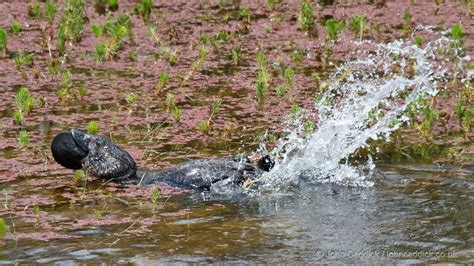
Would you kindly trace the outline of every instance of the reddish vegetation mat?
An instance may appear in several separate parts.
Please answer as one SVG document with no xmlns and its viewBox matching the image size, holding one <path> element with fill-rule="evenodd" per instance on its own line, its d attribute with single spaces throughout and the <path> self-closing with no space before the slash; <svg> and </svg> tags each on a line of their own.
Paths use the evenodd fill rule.
<svg viewBox="0 0 474 266">
<path fill-rule="evenodd" d="M 90 225 L 99 226 L 132 223 L 143 215 L 139 207 L 119 216 L 102 210 L 101 200 L 112 206 L 109 210 L 119 209 L 124 205 L 136 206 L 149 201 L 151 189 L 117 187 L 90 180 L 86 189 L 72 181 L 71 172 L 63 169 L 51 160 L 49 144 L 55 134 L 71 128 L 85 128 L 89 120 L 97 121 L 102 134 L 109 136 L 128 150 L 141 167 L 162 168 L 193 158 L 249 152 L 254 150 L 259 141 L 258 137 L 267 130 L 278 132 L 294 103 L 311 108 L 315 95 L 321 91 L 314 77 L 315 73 L 324 81 L 334 64 L 352 59 L 354 50 L 359 48 L 351 42 L 359 37 L 347 28 L 343 29 L 338 41 L 330 44 L 332 54 L 327 65 L 323 63 L 323 53 L 326 34 L 324 24 L 328 18 L 347 21 L 362 12 L 367 15 L 369 27 L 363 39 L 384 42 L 405 37 L 403 13 L 408 10 L 411 15 L 408 26 L 433 25 L 439 30 L 448 29 L 455 23 L 462 23 L 466 36 L 463 43 L 466 55 L 474 56 L 474 23 L 468 6 L 458 3 L 403 3 L 388 1 L 384 4 L 340 4 L 314 7 L 317 27 L 308 35 L 297 26 L 301 1 L 283 1 L 272 8 L 254 1 L 242 1 L 240 7 L 248 7 L 251 13 L 250 22 L 241 17 L 236 6 L 221 7 L 212 1 L 199 5 L 198 1 L 174 1 L 154 5 L 149 25 L 145 25 L 140 17 L 131 13 L 135 1 L 119 1 L 120 7 L 116 14 L 129 14 L 133 23 L 132 40 L 127 39 L 116 58 L 102 62 L 95 61 L 94 53 L 97 40 L 90 29 L 92 24 L 105 22 L 108 17 L 98 14 L 91 3 L 86 4 L 87 23 L 83 27 L 82 41 L 68 44 L 65 56 L 60 57 L 54 49 L 50 58 L 47 46 L 48 24 L 45 18 L 28 17 L 28 4 L 23 2 L 0 3 L 0 27 L 7 29 L 17 20 L 23 29 L 18 36 L 8 35 L 8 54 L 0 58 L 0 151 L 0 178 L 7 203 L 0 211 L 1 216 L 13 215 L 21 221 L 17 225 L 35 225 L 40 232 L 29 234 L 28 230 L 11 235 L 11 239 L 32 238 L 42 240 L 77 237 L 67 231 Z M 257 105 L 254 86 L 257 70 L 256 57 L 257 51 L 264 51 L 272 76 L 270 89 L 263 104 Z M 231 38 L 214 48 L 209 44 L 209 53 L 204 63 L 184 85 L 181 81 L 190 71 L 199 54 L 200 35 L 216 36 L 221 31 L 229 33 Z M 24 125 L 15 124 L 12 118 L 15 108 L 15 91 L 25 85 L 37 100 L 36 107 L 26 116 Z M 456 152 L 473 153 L 472 134 L 461 134 L 455 121 L 448 132 L 449 140 Z M 283 84 L 282 70 L 288 66 L 295 69 L 295 92 L 293 98 L 280 100 L 273 89 L 279 84 Z M 89 91 L 83 98 L 71 97 L 61 100 L 57 92 L 62 86 L 62 74 L 68 70 L 71 74 L 71 94 L 83 85 Z M 200 132 L 198 125 L 201 120 L 208 121 L 210 114 L 210 105 L 219 99 L 223 100 L 220 112 L 212 118 L 212 129 L 206 133 Z M 176 105 L 184 110 L 178 122 L 166 108 L 166 93 L 174 93 Z M 149 225 L 161 219 L 159 214 L 138 221 L 139 226 L 125 232 L 139 234 L 147 232 Z M 448 124 L 456 100 L 439 98 L 436 106 L 446 113 L 444 124 Z M 35 54 L 32 66 L 15 66 L 13 56 L 19 52 Z M 177 51 L 177 62 L 173 66 L 159 54 L 165 46 Z M 187 211 L 172 204 L 161 216 L 169 217 L 186 215 Z M 17 135 L 20 128 L 29 131 L 30 143 L 26 148 L 18 144 Z M 170 79 L 159 93 L 155 90 L 160 73 L 165 71 L 169 73 Z M 52 75 L 47 71 L 53 59 L 61 61 L 60 74 Z M 178 190 L 161 187 L 161 199 L 183 193 Z M 241 56 L 237 63 L 229 57 L 233 47 L 241 47 Z M 96 209 L 95 215 L 83 210 L 75 217 L 74 210 L 90 204 Z M 64 4 L 61 0 L 54 24 L 56 29 Z M 302 62 L 294 62 L 295 51 L 303 53 Z M 132 92 L 139 98 L 131 104 L 126 99 Z M 154 25 L 157 39 L 149 35 L 150 25 Z M 407 129 L 413 139 L 417 138 L 413 130 Z M 452 87 L 453 95 L 460 88 Z M 64 211 L 69 205 L 74 211 Z M 42 210 L 51 210 L 54 214 Z"/>
</svg>

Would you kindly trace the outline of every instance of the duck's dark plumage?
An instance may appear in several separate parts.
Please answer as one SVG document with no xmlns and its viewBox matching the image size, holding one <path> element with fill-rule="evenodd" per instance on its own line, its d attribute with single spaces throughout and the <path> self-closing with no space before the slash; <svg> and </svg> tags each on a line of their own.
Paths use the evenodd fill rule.
<svg viewBox="0 0 474 266">
<path fill-rule="evenodd" d="M 134 159 L 123 149 L 103 136 L 90 135 L 73 128 L 70 132 L 62 132 L 55 137 L 52 143 L 52 151 L 54 159 L 63 166 L 70 169 L 78 169 L 83 168 L 88 174 L 116 182 L 127 183 L 138 183 L 142 185 L 146 185 L 164 182 L 173 185 L 196 190 L 208 190 L 212 186 L 242 187 L 245 182 L 255 180 L 272 167 L 274 163 L 267 155 L 261 158 L 256 165 L 251 164 L 247 158 L 242 156 L 193 160 L 168 169 L 153 171 L 138 171 Z"/>
</svg>

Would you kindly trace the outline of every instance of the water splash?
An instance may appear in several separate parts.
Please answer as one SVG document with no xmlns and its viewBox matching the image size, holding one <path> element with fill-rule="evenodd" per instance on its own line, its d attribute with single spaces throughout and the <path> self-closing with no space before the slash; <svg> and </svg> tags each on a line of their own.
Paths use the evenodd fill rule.
<svg viewBox="0 0 474 266">
<path fill-rule="evenodd" d="M 329 79 L 335 82 L 328 85 L 322 97 L 315 105 L 314 113 L 308 112 L 320 119 L 313 133 L 305 135 L 302 119 L 297 119 L 286 138 L 280 140 L 277 146 L 271 153 L 274 158 L 278 158 L 277 163 L 273 170 L 262 178 L 265 187 L 272 190 L 287 187 L 289 183 L 296 183 L 303 177 L 314 182 L 333 182 L 345 185 L 364 186 L 372 186 L 373 182 L 370 178 L 374 165 L 370 157 L 366 164 L 355 166 L 348 163 L 348 159 L 357 149 L 367 146 L 370 139 L 389 139 L 392 132 L 396 130 L 409 119 L 405 112 L 410 103 L 422 96 L 431 96 L 437 94 L 439 82 L 447 76 L 448 64 L 454 64 L 443 57 L 443 61 L 437 54 L 441 51 L 450 51 L 450 39 L 438 36 L 426 44 L 424 48 L 417 47 L 411 40 L 404 41 L 400 40 L 385 44 L 376 44 L 368 42 L 360 44 L 371 49 L 364 49 L 357 54 L 358 59 L 341 65 Z M 433 34 L 429 29 L 422 29 Z"/>
</svg>

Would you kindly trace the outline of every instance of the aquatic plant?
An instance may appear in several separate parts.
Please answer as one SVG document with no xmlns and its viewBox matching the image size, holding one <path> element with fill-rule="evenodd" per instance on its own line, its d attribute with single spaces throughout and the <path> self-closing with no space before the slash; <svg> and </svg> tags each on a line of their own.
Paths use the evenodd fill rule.
<svg viewBox="0 0 474 266">
<path fill-rule="evenodd" d="M 421 48 L 423 46 L 424 40 L 423 36 L 417 36 L 414 40 L 414 44 Z"/>
<path fill-rule="evenodd" d="M 210 109 L 210 114 L 208 119 L 207 120 L 207 121 L 202 120 L 200 121 L 198 126 L 200 131 L 204 133 L 208 132 L 212 127 L 211 128 L 211 123 L 214 117 L 220 112 L 222 104 L 222 99 L 218 99 L 211 104 Z"/>
<path fill-rule="evenodd" d="M 259 51 L 256 56 L 256 60 L 257 66 L 258 67 L 256 81 L 254 86 L 256 94 L 257 103 L 262 104 L 264 100 L 270 84 L 270 80 L 271 74 L 268 72 L 267 67 L 267 62 L 266 55 L 261 51 Z"/>
<path fill-rule="evenodd" d="M 136 4 L 133 8 L 133 13 L 142 17 L 144 23 L 148 23 L 150 18 L 153 6 L 153 1 L 151 0 L 140 0 L 140 3 Z"/>
<path fill-rule="evenodd" d="M 205 133 L 209 131 L 209 124 L 204 120 L 200 120 L 198 124 L 198 128 L 200 132 Z"/>
<path fill-rule="evenodd" d="M 463 38 L 465 35 L 462 25 L 459 23 L 457 23 L 453 25 L 451 29 L 451 46 L 455 52 L 456 54 L 460 54 L 462 52 L 462 48 Z"/>
<path fill-rule="evenodd" d="M 281 84 L 280 84 L 275 87 L 275 91 L 277 95 L 279 98 L 280 99 L 284 99 L 286 96 L 288 92 L 286 86 Z"/>
<path fill-rule="evenodd" d="M 30 142 L 29 135 L 27 131 L 26 130 L 22 130 L 18 132 L 18 134 L 17 138 L 18 142 L 22 147 L 26 147 Z"/>
<path fill-rule="evenodd" d="M 168 73 L 164 71 L 165 72 L 161 72 L 159 76 L 159 80 L 158 83 L 155 88 L 156 89 L 156 93 L 159 94 L 166 84 L 169 79 L 169 75 Z"/>
<path fill-rule="evenodd" d="M 259 51 L 256 55 L 256 59 L 257 67 L 261 70 L 265 69 L 267 65 L 267 61 L 266 56 L 262 51 Z"/>
<path fill-rule="evenodd" d="M 41 15 L 41 7 L 39 3 L 35 1 L 34 1 L 28 5 L 28 16 L 33 17 L 40 17 Z"/>
<path fill-rule="evenodd" d="M 267 0 L 267 6 L 269 10 L 273 10 L 275 7 L 277 5 L 283 2 L 283 0 Z"/>
<path fill-rule="evenodd" d="M 198 58 L 193 62 L 191 68 L 187 74 L 183 77 L 179 87 L 183 87 L 189 79 L 191 79 L 197 71 L 199 71 L 204 63 L 206 58 L 207 58 L 209 51 L 209 50 L 206 46 L 202 45 L 199 50 Z"/>
<path fill-rule="evenodd" d="M 344 23 L 345 22 L 341 21 L 338 22 L 333 19 L 328 19 L 326 22 L 326 39 L 333 42 L 337 41 L 338 36 L 340 32 L 344 27 Z"/>
<path fill-rule="evenodd" d="M 209 38 L 209 42 L 213 48 L 215 52 L 219 52 L 218 46 L 221 45 L 221 44 L 229 42 L 231 38 L 230 34 L 226 31 L 222 30 L 218 33 L 214 35 Z"/>
<path fill-rule="evenodd" d="M 148 34 L 157 45 L 160 45 L 161 43 L 160 37 L 158 36 L 157 32 L 156 25 L 150 25 L 148 28 Z"/>
<path fill-rule="evenodd" d="M 323 50 L 321 58 L 322 64 L 322 68 L 325 69 L 326 69 L 329 64 L 329 59 L 332 54 L 332 51 L 328 45 L 325 45 Z"/>
<path fill-rule="evenodd" d="M 241 59 L 243 51 L 242 47 L 240 45 L 232 48 L 230 57 L 233 62 L 235 65 L 239 65 L 239 63 Z"/>
<path fill-rule="evenodd" d="M 152 204 L 152 212 L 154 213 L 156 209 L 159 198 L 160 200 L 161 194 L 161 190 L 158 188 L 153 188 L 150 194 L 150 200 Z"/>
<path fill-rule="evenodd" d="M 47 17 L 48 21 L 50 24 L 51 25 L 54 21 L 57 10 L 57 8 L 55 2 L 52 0 L 47 0 L 44 7 L 45 11 L 46 19 Z"/>
<path fill-rule="evenodd" d="M 7 31 L 5 29 L 1 28 L 0 29 L 0 51 L 2 51 L 4 56 L 6 55 L 7 49 Z"/>
<path fill-rule="evenodd" d="M 125 99 L 127 103 L 127 104 L 129 107 L 135 103 L 139 98 L 138 94 L 137 94 L 133 92 L 127 94 Z"/>
<path fill-rule="evenodd" d="M 30 67 L 33 65 L 34 53 L 25 54 L 20 52 L 15 54 L 13 59 L 16 67 L 19 68 L 22 66 L 26 66 Z"/>
<path fill-rule="evenodd" d="M 472 123 L 472 119 L 474 115 L 474 107 L 470 107 L 472 106 L 467 102 L 463 98 L 461 93 L 458 97 L 458 100 L 455 106 L 455 107 L 454 111 L 459 121 L 459 123 L 462 129 L 465 133 L 469 133 L 471 131 Z"/>
<path fill-rule="evenodd" d="M 220 8 L 222 8 L 228 5 L 228 0 L 218 0 L 218 4 Z"/>
<path fill-rule="evenodd" d="M 168 112 L 175 104 L 175 96 L 170 92 L 168 92 L 166 96 L 165 103 L 165 105 Z"/>
<path fill-rule="evenodd" d="M 108 5 L 108 9 L 111 11 L 115 11 L 118 10 L 119 6 L 118 4 L 118 0 L 109 0 L 107 1 Z"/>
<path fill-rule="evenodd" d="M 184 110 L 177 105 L 173 105 L 171 111 L 172 114 L 176 121 L 177 122 L 179 122 L 181 118 L 183 111 Z"/>
<path fill-rule="evenodd" d="M 125 15 L 120 15 L 113 21 L 108 20 L 103 24 L 93 24 L 91 28 L 96 38 L 99 39 L 99 44 L 96 45 L 96 50 L 95 54 L 96 60 L 101 61 L 114 58 L 118 53 L 121 48 L 126 36 L 130 32 L 131 28 L 131 22 L 129 17 Z"/>
<path fill-rule="evenodd" d="M 82 183 L 86 178 L 86 174 L 84 170 L 80 169 L 76 170 L 75 169 L 73 179 L 76 184 Z"/>
<path fill-rule="evenodd" d="M 161 50 L 161 57 L 165 60 L 167 61 L 170 66 L 174 66 L 176 64 L 177 60 L 177 50 L 172 50 L 171 48 L 167 47 L 163 47 Z"/>
<path fill-rule="evenodd" d="M 13 116 L 14 118 L 15 123 L 19 124 L 23 124 L 25 114 L 27 114 L 34 108 L 35 102 L 34 98 L 29 94 L 29 89 L 25 87 L 20 87 L 17 91 L 15 98 L 16 108 L 16 109 Z"/>
<path fill-rule="evenodd" d="M 249 8 L 245 7 L 241 7 L 239 13 L 239 14 L 241 18 L 241 20 L 243 20 L 248 23 L 252 22 L 251 21 L 251 12 Z"/>
<path fill-rule="evenodd" d="M 21 32 L 22 28 L 18 21 L 14 21 L 10 26 L 10 32 L 14 35 L 16 36 Z"/>
<path fill-rule="evenodd" d="M 260 104 L 264 102 L 267 90 L 268 90 L 268 87 L 265 82 L 263 82 L 261 78 L 257 78 L 257 80 L 255 84 L 255 90 L 257 102 Z M 259 73 L 261 73 L 260 71 Z"/>
<path fill-rule="evenodd" d="M 314 126 L 312 121 L 308 120 L 306 120 L 303 124 L 303 130 L 306 135 L 308 135 L 312 133 L 313 133 L 314 129 Z"/>
<path fill-rule="evenodd" d="M 129 51 L 128 55 L 128 59 L 133 62 L 136 62 L 137 60 L 138 54 L 136 50 L 134 49 L 130 51 Z"/>
<path fill-rule="evenodd" d="M 96 135 L 99 131 L 99 127 L 97 122 L 93 120 L 87 123 L 87 127 L 86 127 L 88 135 L 89 134 Z"/>
<path fill-rule="evenodd" d="M 2 218 L 0 218 L 0 237 L 3 238 L 5 236 L 8 231 L 8 227 L 4 219 Z"/>
<path fill-rule="evenodd" d="M 297 48 L 296 50 L 295 48 L 291 54 L 291 58 L 294 63 L 299 67 L 303 62 L 306 56 L 306 52 L 305 50 L 301 48 Z"/>
<path fill-rule="evenodd" d="M 94 7 L 97 13 L 101 15 L 105 14 L 108 11 L 113 11 L 111 12 L 118 10 L 119 6 L 118 5 L 118 1 L 116 0 L 95 0 L 95 2 Z"/>
<path fill-rule="evenodd" d="M 83 31 L 82 27 L 86 22 L 85 12 L 85 8 L 83 0 L 67 0 L 66 5 L 63 11 L 60 21 L 58 31 L 58 35 L 56 43 L 56 48 L 60 54 L 64 53 L 66 49 L 66 41 L 76 42 L 80 42 L 82 35 Z"/>
<path fill-rule="evenodd" d="M 63 102 L 70 100 L 82 100 L 88 93 L 88 88 L 83 84 L 73 84 L 73 79 L 71 71 L 69 69 L 65 69 L 61 71 L 60 69 L 54 69 L 54 66 L 50 66 L 52 67 L 47 70 L 49 71 L 53 71 L 55 76 L 56 75 L 61 72 L 61 85 L 57 91 L 58 98 Z M 53 60 L 52 64 L 56 64 Z"/>
<path fill-rule="evenodd" d="M 411 21 L 412 16 L 411 15 L 409 9 L 406 9 L 403 13 L 402 17 L 403 19 L 403 27 L 402 25 L 403 32 L 405 37 L 407 37 L 411 34 L 412 30 Z"/>
<path fill-rule="evenodd" d="M 367 26 L 366 27 L 367 22 L 366 21 L 366 15 L 364 14 L 360 14 L 353 17 L 350 22 L 350 26 L 355 35 L 358 35 L 359 37 L 359 41 L 361 42 L 363 38 L 363 33 Z"/>
<path fill-rule="evenodd" d="M 293 95 L 295 83 L 295 75 L 293 70 L 291 67 L 287 67 L 284 72 L 284 78 L 286 87 L 286 91 L 290 94 L 290 98 Z"/>
<path fill-rule="evenodd" d="M 308 31 L 314 29 L 315 25 L 315 19 L 313 13 L 313 8 L 311 3 L 306 1 L 302 4 L 298 19 L 298 23 L 301 29 Z"/>
</svg>

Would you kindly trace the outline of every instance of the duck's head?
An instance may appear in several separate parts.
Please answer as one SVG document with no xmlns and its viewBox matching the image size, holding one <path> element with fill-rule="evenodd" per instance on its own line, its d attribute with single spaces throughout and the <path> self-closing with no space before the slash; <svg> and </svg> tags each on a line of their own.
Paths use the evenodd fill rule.
<svg viewBox="0 0 474 266">
<path fill-rule="evenodd" d="M 69 169 L 84 169 L 90 175 L 102 178 L 111 179 L 127 179 L 135 177 L 137 169 L 136 164 L 132 157 L 123 149 L 106 138 L 102 136 L 90 135 L 78 129 L 72 129 L 71 131 L 59 133 L 54 139 L 51 146 L 52 153 L 55 160 L 61 165 Z"/>
</svg>

